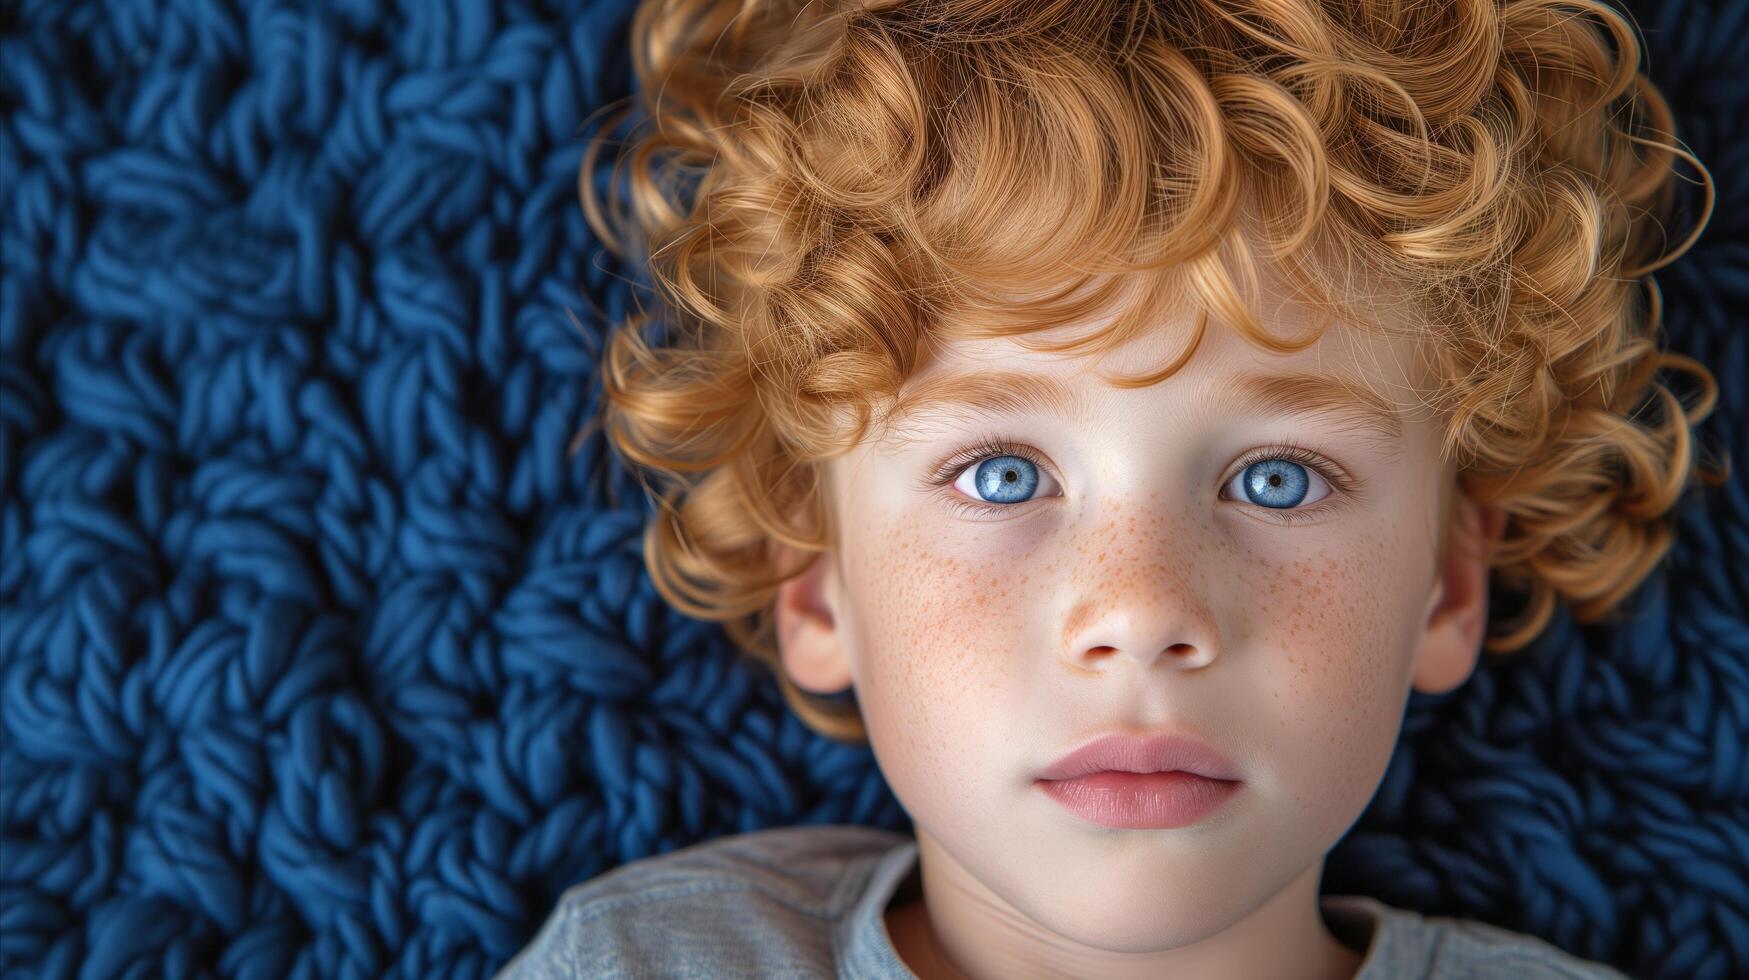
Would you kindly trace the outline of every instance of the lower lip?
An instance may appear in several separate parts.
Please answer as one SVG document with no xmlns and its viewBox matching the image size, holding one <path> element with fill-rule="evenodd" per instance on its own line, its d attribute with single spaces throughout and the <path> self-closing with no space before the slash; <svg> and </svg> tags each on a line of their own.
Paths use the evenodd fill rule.
<svg viewBox="0 0 1749 980">
<path fill-rule="evenodd" d="M 1072 813 L 1094 823 L 1117 829 L 1172 829 L 1192 825 L 1211 814 L 1236 794 L 1242 784 L 1238 781 L 1216 780 L 1180 771 L 1141 774 L 1128 772 L 1103 771 L 1070 780 L 1038 780 L 1039 786 Z"/>
</svg>

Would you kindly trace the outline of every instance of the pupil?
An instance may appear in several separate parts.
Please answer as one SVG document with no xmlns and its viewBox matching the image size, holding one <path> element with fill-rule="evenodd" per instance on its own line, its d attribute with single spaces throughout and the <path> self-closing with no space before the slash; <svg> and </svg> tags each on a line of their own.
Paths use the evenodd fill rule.
<svg viewBox="0 0 1749 980">
<path fill-rule="evenodd" d="M 1279 486 L 1281 483 L 1281 477 L 1277 474 L 1273 474 L 1268 477 L 1269 483 L 1273 486 Z"/>
<path fill-rule="evenodd" d="M 1013 482 L 1018 479 L 1017 474 L 1012 470 L 1004 470 L 1004 479 L 1008 482 Z"/>
</svg>

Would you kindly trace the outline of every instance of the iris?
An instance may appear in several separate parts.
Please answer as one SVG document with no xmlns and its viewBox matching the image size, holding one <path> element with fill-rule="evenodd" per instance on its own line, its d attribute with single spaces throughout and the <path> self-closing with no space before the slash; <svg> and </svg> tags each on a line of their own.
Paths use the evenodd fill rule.
<svg viewBox="0 0 1749 980">
<path fill-rule="evenodd" d="M 1039 480 L 1035 464 L 1018 456 L 999 456 L 987 460 L 979 466 L 974 479 L 979 493 L 990 503 L 1014 503 L 1026 500 L 1036 488 Z"/>
<path fill-rule="evenodd" d="M 1282 459 L 1268 459 L 1252 464 L 1241 475 L 1246 495 L 1253 502 L 1266 507 L 1281 509 L 1295 507 L 1306 497 L 1309 483 L 1304 466 Z"/>
</svg>

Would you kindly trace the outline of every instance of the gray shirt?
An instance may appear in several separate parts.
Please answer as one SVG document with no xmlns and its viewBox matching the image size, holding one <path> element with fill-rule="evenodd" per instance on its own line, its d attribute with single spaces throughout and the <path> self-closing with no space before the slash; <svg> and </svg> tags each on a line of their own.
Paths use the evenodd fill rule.
<svg viewBox="0 0 1749 980">
<path fill-rule="evenodd" d="M 895 951 L 885 927 L 884 910 L 897 892 L 916 893 L 917 845 L 913 837 L 877 828 L 847 825 L 782 827 L 722 837 L 619 866 L 565 891 L 535 938 L 496 975 L 499 980 L 549 980 L 553 978 L 660 977 L 856 978 L 860 980 L 916 980 Z M 1360 895 L 1322 895 L 1320 901 L 1324 920 L 1338 940 L 1365 954 L 1355 980 L 1403 980 L 1407 978 L 1620 978 L 1624 975 L 1604 965 L 1576 958 L 1537 938 L 1476 921 L 1419 915 Z"/>
</svg>

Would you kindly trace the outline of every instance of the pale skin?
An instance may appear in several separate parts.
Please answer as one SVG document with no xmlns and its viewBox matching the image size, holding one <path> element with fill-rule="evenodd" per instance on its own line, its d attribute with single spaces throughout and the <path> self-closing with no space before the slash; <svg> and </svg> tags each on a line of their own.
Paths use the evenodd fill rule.
<svg viewBox="0 0 1749 980">
<path fill-rule="evenodd" d="M 991 421 L 943 417 L 924 440 L 902 449 L 871 439 L 828 464 L 827 488 L 842 538 L 807 573 L 783 584 L 776 609 L 783 668 L 802 688 L 827 694 L 854 686 L 880 769 L 917 829 L 922 898 L 886 909 L 885 924 L 902 961 L 920 978 L 1116 977 L 1351 978 L 1362 960 L 1324 925 L 1317 900 L 1326 855 L 1369 804 L 1392 756 L 1409 690 L 1446 693 L 1472 675 L 1487 619 L 1487 564 L 1474 542 L 1500 534 L 1500 515 L 1458 495 L 1452 512 L 1454 547 L 1436 560 L 1444 495 L 1456 494 L 1455 469 L 1438 458 L 1438 423 L 1418 407 L 1413 387 L 1425 383 L 1413 347 L 1336 325 L 1313 347 L 1287 356 L 1265 352 L 1212 321 L 1198 352 L 1178 373 L 1150 389 L 1110 387 L 1097 374 L 1137 374 L 1168 362 L 1191 336 L 1189 312 L 1162 316 L 1159 329 L 1098 362 L 1028 351 L 1008 339 L 959 344 L 926 363 L 908 384 L 947 369 L 1008 368 L 1046 373 L 1082 391 L 1094 413 L 1085 420 L 1028 413 Z M 1175 830 L 1115 830 L 1082 821 L 1036 787 L 1039 769 L 1099 733 L 1185 730 L 1220 747 L 1243 771 L 1243 789 L 1208 820 Z M 1404 415 L 1404 437 L 1391 448 L 1316 418 L 1212 408 L 1235 372 L 1305 370 L 1366 380 Z M 1286 440 L 1310 448 L 1360 482 L 1352 497 L 1312 475 L 1297 524 L 1233 488 L 1242 455 Z M 988 434 L 1033 448 L 1045 462 L 1025 503 L 992 503 L 971 478 L 925 490 L 917 485 L 935 463 Z M 989 516 L 955 510 L 954 498 L 1009 509 Z M 1308 321 L 1278 314 L 1281 336 L 1297 336 Z"/>
</svg>

